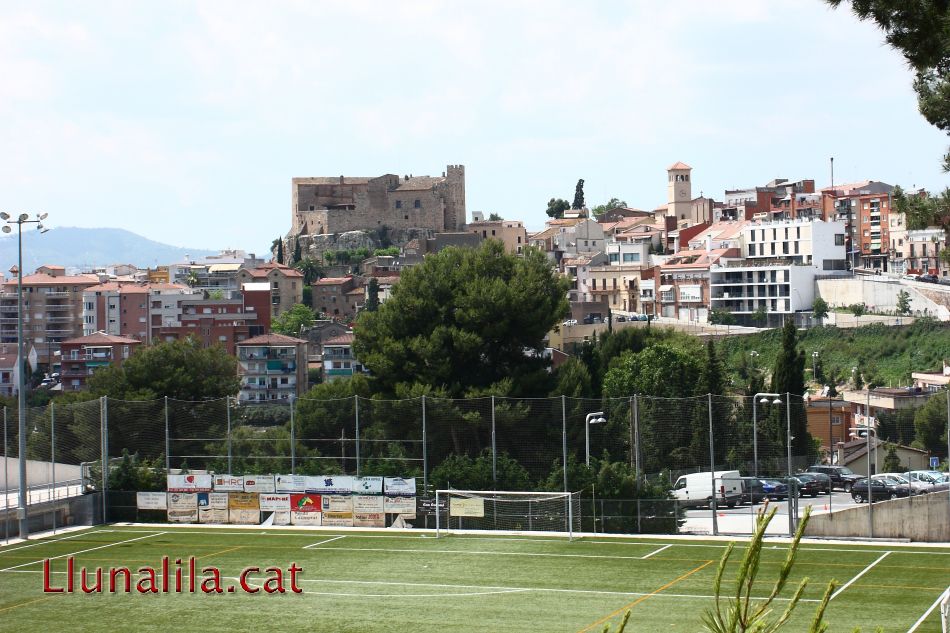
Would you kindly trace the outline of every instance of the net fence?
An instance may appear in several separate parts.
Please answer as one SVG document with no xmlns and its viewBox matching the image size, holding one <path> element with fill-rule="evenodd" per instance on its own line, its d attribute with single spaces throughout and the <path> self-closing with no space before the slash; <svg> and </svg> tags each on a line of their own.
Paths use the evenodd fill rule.
<svg viewBox="0 0 950 633">
<path fill-rule="evenodd" d="M 420 497 L 432 497 L 436 489 L 582 492 L 581 519 L 590 514 L 595 525 L 635 524 L 622 518 L 634 514 L 659 520 L 670 514 L 659 508 L 669 500 L 659 499 L 683 473 L 738 469 L 743 476 L 782 477 L 813 464 L 847 464 L 864 473 L 870 452 L 874 472 L 926 469 L 932 456 L 941 461 L 947 457 L 946 394 L 902 396 L 891 395 L 887 406 L 874 395 L 867 402 L 806 398 L 793 394 L 664 398 L 634 394 L 620 398 L 522 398 L 488 397 L 457 399 L 423 397 L 395 400 L 362 397 L 241 404 L 234 397 L 195 402 L 170 399 L 130 401 L 107 398 L 78 402 L 57 402 L 25 410 L 22 426 L 16 408 L 3 408 L 2 450 L 3 538 L 16 533 L 16 509 L 24 495 L 33 515 L 49 514 L 46 524 L 61 526 L 87 519 L 57 505 L 61 500 L 111 489 L 161 489 L 167 468 L 239 474 L 351 475 L 417 477 Z M 24 452 L 25 487 L 20 485 L 20 445 Z M 652 494 L 654 506 L 643 509 Z M 103 477 L 102 461 L 110 465 Z M 597 499 L 593 507 L 582 499 Z"/>
</svg>

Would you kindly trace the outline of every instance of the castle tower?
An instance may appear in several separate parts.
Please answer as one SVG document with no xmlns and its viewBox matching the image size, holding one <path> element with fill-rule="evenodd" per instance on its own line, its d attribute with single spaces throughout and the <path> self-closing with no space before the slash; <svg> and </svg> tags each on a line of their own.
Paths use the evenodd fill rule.
<svg viewBox="0 0 950 633">
<path fill-rule="evenodd" d="M 668 203 L 667 216 L 675 218 L 677 224 L 690 219 L 691 213 L 691 203 L 692 197 L 690 176 L 692 168 L 681 161 L 676 163 L 667 168 L 668 176 Z"/>
</svg>

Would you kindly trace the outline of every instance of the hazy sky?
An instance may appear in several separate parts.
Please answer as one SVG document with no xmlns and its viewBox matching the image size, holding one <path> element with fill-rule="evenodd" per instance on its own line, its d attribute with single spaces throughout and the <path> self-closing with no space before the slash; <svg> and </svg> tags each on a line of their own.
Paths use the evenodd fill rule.
<svg viewBox="0 0 950 633">
<path fill-rule="evenodd" d="M 869 179 L 935 190 L 948 184 L 938 165 L 948 139 L 918 115 L 909 71 L 872 24 L 858 22 L 847 9 L 832 10 L 821 0 L 587 2 L 544 0 L 533 2 L 312 2 L 14 2 L 0 3 L 0 210 L 49 212 L 51 226 L 122 227 L 173 245 L 213 248 L 236 247 L 259 252 L 290 227 L 290 179 L 295 176 L 440 174 L 449 162 L 466 165 L 468 210 L 494 211 L 538 229 L 549 197 L 572 199 L 576 179 L 584 177 L 590 206 L 616 195 L 636 207 L 651 208 L 666 201 L 665 167 L 679 159 L 693 166 L 694 192 L 721 198 L 723 189 L 760 184 L 777 177 L 829 182 L 828 157 L 835 156 L 835 182 Z"/>
</svg>

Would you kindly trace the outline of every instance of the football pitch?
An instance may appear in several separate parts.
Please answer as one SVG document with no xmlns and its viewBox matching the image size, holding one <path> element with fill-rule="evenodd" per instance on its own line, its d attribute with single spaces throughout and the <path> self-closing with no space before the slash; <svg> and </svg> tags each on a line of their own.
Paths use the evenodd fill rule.
<svg viewBox="0 0 950 633">
<path fill-rule="evenodd" d="M 599 631 L 629 609 L 632 613 L 627 631 L 702 631 L 701 613 L 712 606 L 712 583 L 727 542 L 689 539 L 590 536 L 570 542 L 557 536 L 435 535 L 416 532 L 310 531 L 154 526 L 92 528 L 0 548 L 0 631 L 244 631 L 385 632 L 391 631 L 566 632 Z M 821 543 L 802 545 L 791 579 L 774 609 L 783 609 L 802 576 L 811 579 L 794 617 L 783 630 L 805 631 L 830 579 L 840 583 L 825 615 L 831 632 L 873 631 L 939 633 L 941 626 L 936 600 L 950 583 L 950 547 Z M 755 597 L 766 597 L 787 550 L 786 544 L 766 541 Z M 102 593 L 83 594 L 79 569 L 103 568 Z M 128 567 L 132 593 L 124 593 L 124 572 L 115 574 L 118 593 L 109 593 L 109 568 Z M 743 549 L 740 540 L 724 578 L 724 593 L 728 594 Z M 219 569 L 221 593 L 201 593 L 201 582 L 215 576 L 207 568 Z M 68 563 L 73 560 L 74 592 L 44 593 L 44 577 L 52 589 L 67 589 Z M 152 588 L 152 578 L 138 568 L 156 568 L 155 593 L 139 593 L 137 586 Z M 195 557 L 196 593 L 189 593 L 189 557 Z M 167 594 L 162 583 L 162 557 L 168 557 Z M 266 568 L 280 567 L 283 593 L 277 592 L 276 572 Z M 249 594 L 240 585 L 242 570 L 259 567 L 244 577 Z M 300 568 L 294 578 L 292 591 L 289 568 Z M 176 572 L 183 592 L 175 594 Z M 49 559 L 49 573 L 45 575 L 43 559 Z"/>
</svg>

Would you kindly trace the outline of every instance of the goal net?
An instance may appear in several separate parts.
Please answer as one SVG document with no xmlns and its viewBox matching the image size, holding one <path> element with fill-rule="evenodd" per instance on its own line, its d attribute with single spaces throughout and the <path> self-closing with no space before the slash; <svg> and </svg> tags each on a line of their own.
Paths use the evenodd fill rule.
<svg viewBox="0 0 950 633">
<path fill-rule="evenodd" d="M 527 492 L 448 490 L 436 490 L 436 536 L 455 531 L 482 530 L 499 530 L 515 532 L 558 532 L 570 538 L 580 530 L 580 501 L 578 493 L 552 492 Z"/>
</svg>

